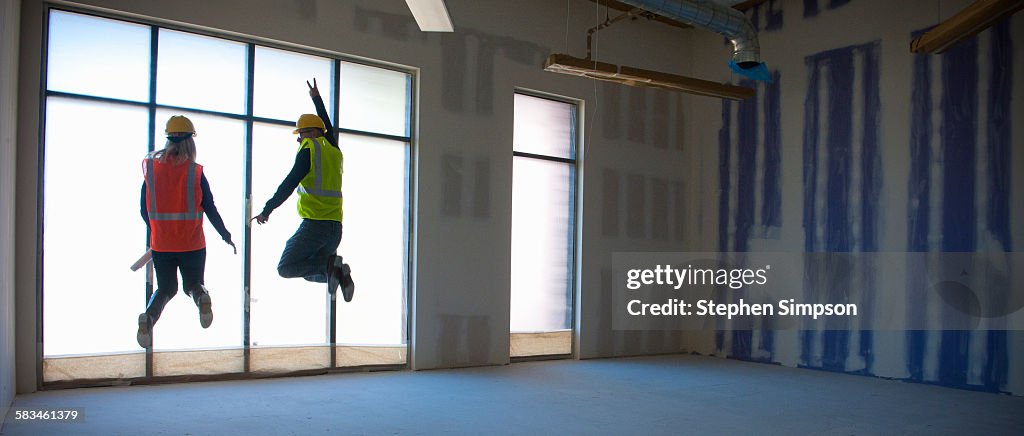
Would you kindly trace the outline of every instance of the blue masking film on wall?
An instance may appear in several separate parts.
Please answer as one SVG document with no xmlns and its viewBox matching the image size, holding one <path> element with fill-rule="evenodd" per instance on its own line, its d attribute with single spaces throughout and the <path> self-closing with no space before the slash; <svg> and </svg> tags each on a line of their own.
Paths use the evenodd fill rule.
<svg viewBox="0 0 1024 436">
<path fill-rule="evenodd" d="M 850 103 L 853 99 L 853 50 L 838 50 L 819 57 L 818 67 L 827 66 L 828 125 L 826 139 L 827 153 L 827 171 L 825 211 L 825 250 L 829 252 L 851 252 L 851 239 L 850 204 L 853 108 Z M 823 333 L 822 368 L 835 371 L 844 371 L 848 354 L 849 331 L 845 328 L 849 323 L 847 318 L 826 319 L 827 330 Z M 829 286 L 826 294 L 829 302 L 842 301 L 843 295 L 848 295 L 849 275 L 830 270 L 826 273 Z"/>
<path fill-rule="evenodd" d="M 815 208 L 817 193 L 817 189 L 819 121 L 820 114 L 818 89 L 821 72 L 818 68 L 811 68 L 808 80 L 808 90 L 805 102 L 803 150 L 803 163 L 802 180 L 804 189 L 803 208 L 803 217 L 805 252 L 813 252 L 817 250 L 815 243 L 816 239 L 817 218 Z M 812 64 L 811 60 L 807 60 L 808 66 Z"/>
<path fill-rule="evenodd" d="M 861 142 L 861 193 L 860 252 L 878 252 L 878 237 L 879 207 L 882 178 L 881 157 L 879 147 L 880 82 L 879 50 L 877 44 L 873 49 L 864 51 L 863 62 L 863 80 L 861 89 L 864 103 Z M 863 372 L 867 374 L 873 373 L 873 330 L 863 327 L 859 332 L 859 354 L 864 362 Z M 876 293 L 875 270 L 870 270 L 860 275 L 867 279 L 859 285 L 865 288 L 864 298 L 860 303 L 866 314 L 870 314 L 875 306 L 874 297 Z"/>
<path fill-rule="evenodd" d="M 830 50 L 807 57 L 808 87 L 806 100 L 803 162 L 805 247 L 808 252 L 830 252 L 877 251 L 877 229 L 881 175 L 881 158 L 878 141 L 879 83 L 879 42 Z M 801 365 L 835 371 L 849 371 L 870 374 L 873 361 L 873 336 L 868 325 L 860 325 L 855 333 L 850 318 L 825 319 L 824 331 L 802 331 L 801 336 Z M 837 264 L 807 271 L 805 278 L 808 300 L 817 298 L 816 287 L 825 286 L 826 301 L 844 302 L 853 286 L 874 288 L 874 275 L 853 268 L 874 268 L 871 264 L 863 266 Z M 867 298 L 856 302 L 864 313 L 869 314 L 874 311 L 874 300 Z M 858 344 L 855 351 L 862 362 L 851 366 L 849 357 L 854 333 Z M 854 131 L 860 132 L 860 142 L 854 143 Z M 820 355 L 815 356 L 815 350 L 820 335 Z M 854 173 L 859 173 L 859 183 L 855 184 Z M 859 203 L 859 210 L 854 211 L 851 205 Z M 861 89 L 861 94 L 855 97 L 855 89 Z M 850 104 L 859 100 L 862 105 Z"/>
<path fill-rule="evenodd" d="M 780 95 L 779 72 L 772 72 L 773 83 L 766 83 L 743 79 L 738 85 L 758 89 L 756 97 L 738 102 L 722 101 L 722 127 L 719 133 L 720 164 L 719 249 L 724 252 L 749 252 L 751 239 L 765 237 L 767 227 L 781 227 L 781 168 Z M 757 354 L 753 352 L 754 338 L 752 330 L 729 330 L 730 343 L 727 355 L 732 358 L 747 360 L 772 361 L 774 353 L 774 332 L 768 324 L 758 331 Z M 716 348 L 724 352 L 727 324 L 723 322 L 716 337 Z M 725 293 L 721 296 L 734 303 L 739 297 Z M 757 209 L 759 195 L 762 208 Z M 764 125 L 759 120 L 763 112 Z M 761 222 L 756 221 L 760 212 Z"/>
<path fill-rule="evenodd" d="M 755 214 L 755 182 L 757 174 L 756 164 L 758 131 L 758 109 L 757 96 L 738 102 L 737 113 L 738 134 L 737 143 L 737 167 L 736 208 L 732 252 L 749 252 L 749 241 L 752 236 Z M 731 357 L 747 360 L 751 359 L 752 343 L 752 332 L 748 330 L 732 330 L 732 338 Z M 739 83 L 740 86 L 757 89 L 756 81 L 744 80 Z M 738 302 L 738 297 L 734 297 L 732 302 Z"/>
<path fill-rule="evenodd" d="M 808 58 L 807 63 L 810 70 L 808 80 L 808 90 L 805 100 L 803 151 L 802 160 L 803 164 L 802 179 L 804 189 L 803 204 L 803 217 L 805 252 L 814 252 L 817 248 L 815 243 L 816 239 L 817 218 L 815 210 L 817 191 L 819 121 L 820 115 L 819 105 L 820 101 L 818 90 L 821 73 L 818 68 L 812 68 L 813 61 Z M 801 330 L 800 335 L 800 365 L 807 366 L 813 362 L 813 343 L 817 335 L 814 330 Z"/>
<path fill-rule="evenodd" d="M 806 18 L 815 17 L 819 14 L 818 0 L 803 0 L 803 17 Z"/>
<path fill-rule="evenodd" d="M 735 227 L 734 231 L 732 251 L 737 252 L 745 252 L 749 250 L 749 241 L 752 235 L 754 223 L 755 191 L 757 148 L 758 133 L 757 129 L 758 121 L 758 111 L 757 96 L 738 102 L 737 115 L 738 130 L 737 147 L 737 175 Z M 740 86 L 757 89 L 757 83 L 749 80 L 744 80 L 739 83 Z"/>
<path fill-rule="evenodd" d="M 728 251 L 730 207 L 729 203 L 731 184 L 730 160 L 731 156 L 731 105 L 729 101 L 723 99 L 722 106 L 722 126 L 719 132 L 719 211 L 718 228 L 719 232 L 718 245 L 720 251 Z M 719 328 L 715 334 L 716 351 L 724 348 L 724 331 Z"/>
<path fill-rule="evenodd" d="M 976 154 L 978 66 L 977 39 L 971 39 L 961 43 L 942 55 L 942 96 L 940 104 L 941 118 L 942 179 L 941 230 L 943 252 L 973 252 L 976 248 L 977 207 L 975 201 L 976 167 Z M 956 386 L 965 386 L 969 360 L 970 332 L 963 330 L 944 330 L 941 334 L 939 353 L 939 383 Z"/>
<path fill-rule="evenodd" d="M 766 86 L 764 105 L 764 174 L 762 192 L 761 222 L 764 227 L 781 227 L 782 223 L 781 208 L 782 204 L 781 187 L 781 150 L 780 73 L 776 70 L 772 75 L 771 83 Z"/>
<path fill-rule="evenodd" d="M 908 207 L 908 251 L 975 252 L 996 249 L 1006 251 L 1012 250 L 1009 222 L 1011 151 L 1010 137 L 1013 53 L 1008 21 L 993 26 L 990 31 L 960 44 L 941 56 L 916 55 L 914 59 L 914 81 L 910 152 L 911 156 Z M 997 392 L 1004 388 L 1008 379 L 1009 362 L 1007 332 L 1000 330 L 978 332 L 949 330 L 945 331 L 911 331 L 907 333 L 907 369 L 911 380 L 936 382 L 942 385 Z M 907 280 L 909 304 L 927 304 L 929 297 L 928 284 L 911 275 Z M 980 246 L 978 228 L 980 222 L 997 247 Z M 986 62 L 989 69 L 988 90 L 980 90 L 979 70 Z M 924 372 L 926 360 L 936 358 L 937 375 L 933 378 Z M 937 106 L 931 99 L 931 83 L 941 83 L 941 97 Z M 926 344 L 930 335 L 939 336 L 938 350 L 929 350 Z M 941 236 L 937 245 L 928 244 L 930 228 Z M 980 122 L 979 96 L 987 112 L 984 123 Z M 941 126 L 932 126 L 932 113 L 938 109 Z M 930 215 L 934 207 L 939 207 L 939 222 L 931 222 Z M 922 315 L 911 314 L 911 323 L 920 323 Z M 936 175 L 929 168 L 936 161 L 941 162 Z M 979 129 L 985 129 L 982 136 L 984 144 L 977 144 Z M 979 41 L 989 41 L 988 50 L 981 50 Z M 939 131 L 939 138 L 932 138 L 931 131 Z M 933 188 L 937 188 L 936 198 L 930 198 Z M 977 341 L 984 341 L 983 350 L 979 349 Z M 977 167 L 983 151 L 985 161 Z M 937 179 L 938 186 L 933 187 L 932 178 Z M 982 200 L 984 207 L 978 208 L 978 200 Z M 978 197 L 978 188 L 984 192 Z"/>
<path fill-rule="evenodd" d="M 780 72 L 776 70 L 772 74 L 771 80 L 765 87 L 765 96 L 763 104 L 764 122 L 764 167 L 762 191 L 761 224 L 766 234 L 773 229 L 779 229 L 782 225 L 781 164 L 781 111 L 780 107 L 781 97 Z M 775 331 L 768 325 L 760 331 L 759 350 L 765 353 L 763 359 L 767 361 L 774 361 Z M 772 22 L 769 18 L 769 27 Z M 781 11 L 779 19 L 781 24 Z M 769 5 L 770 11 L 773 6 Z"/>
<path fill-rule="evenodd" d="M 826 185 L 827 197 L 825 211 L 825 250 L 829 252 L 851 252 L 851 229 L 849 205 L 851 185 L 852 130 L 853 72 L 853 50 L 840 50 L 831 52 L 819 58 L 818 67 L 827 65 L 828 125 L 826 138 L 827 156 L 827 176 Z"/>
<path fill-rule="evenodd" d="M 803 0 L 803 17 L 806 18 L 816 17 L 820 11 L 819 2 L 823 0 Z M 826 0 L 828 1 L 827 5 L 828 9 L 835 9 L 845 5 L 851 1 L 849 0 Z"/>
<path fill-rule="evenodd" d="M 988 185 L 987 228 L 1001 245 L 1002 250 L 1008 252 L 1012 251 L 1012 241 L 1010 229 L 1011 152 L 1011 97 L 1013 93 L 1013 48 L 1010 36 L 1010 20 L 1003 20 L 993 26 L 991 32 L 991 55 L 992 63 L 987 111 L 988 117 L 987 135 L 988 169 Z"/>
<path fill-rule="evenodd" d="M 988 142 L 988 186 L 987 229 L 1000 244 L 1003 251 L 1011 252 L 1013 248 L 1009 222 L 1010 187 L 1011 181 L 1011 111 L 1013 52 L 1012 41 L 1010 37 L 1010 20 L 1003 20 L 992 27 L 991 52 L 992 65 L 989 90 L 987 138 Z M 1009 370 L 1007 332 L 998 330 L 988 331 L 986 339 L 986 351 L 987 357 L 982 376 L 987 390 L 997 391 L 1007 383 Z"/>
<path fill-rule="evenodd" d="M 931 115 L 933 110 L 931 92 L 931 54 L 918 54 L 913 56 L 913 82 L 911 102 L 910 161 L 910 173 L 908 183 L 907 252 L 929 252 L 928 236 L 930 227 L 930 211 L 931 171 L 932 153 L 931 146 L 933 129 Z M 909 330 L 906 337 L 907 368 L 910 380 L 923 381 L 924 360 L 927 340 L 927 332 L 922 330 Z M 927 285 L 920 275 L 912 274 L 907 277 L 907 309 L 908 322 L 913 325 L 923 325 L 924 319 L 920 311 L 910 310 L 916 305 L 921 305 L 925 301 Z M 912 37 L 916 37 L 924 32 L 919 32 Z"/>
<path fill-rule="evenodd" d="M 783 11 L 779 5 L 780 1 L 776 0 L 769 0 L 766 5 L 766 23 L 765 30 L 770 31 L 781 29 L 783 25 Z"/>
<path fill-rule="evenodd" d="M 861 198 L 860 251 L 867 252 L 874 252 L 878 250 L 878 226 L 879 200 L 882 184 L 881 169 L 881 159 L 879 143 L 880 85 L 879 49 L 864 51 L 863 62 L 863 75 L 861 88 L 864 103 L 861 140 Z"/>
</svg>

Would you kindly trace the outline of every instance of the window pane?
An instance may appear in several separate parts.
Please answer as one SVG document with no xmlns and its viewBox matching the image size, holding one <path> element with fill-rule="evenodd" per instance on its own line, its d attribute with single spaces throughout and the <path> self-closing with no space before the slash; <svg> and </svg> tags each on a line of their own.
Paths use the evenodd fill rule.
<svg viewBox="0 0 1024 436">
<path fill-rule="evenodd" d="M 551 331 L 570 328 L 572 276 L 572 234 L 571 230 L 574 180 L 573 166 L 569 164 L 516 156 L 513 161 L 512 270 L 511 291 L 511 332 Z"/>
<path fill-rule="evenodd" d="M 343 128 L 400 136 L 408 136 L 409 98 L 410 76 L 405 73 L 353 63 L 343 62 L 341 68 L 341 96 L 340 113 L 338 123 Z"/>
<path fill-rule="evenodd" d="M 140 215 L 140 195 L 143 178 L 140 166 L 148 148 L 148 115 L 146 109 L 114 104 L 51 97 L 46 100 L 44 199 L 44 278 L 44 356 L 142 351 L 135 339 L 138 315 L 146 308 L 146 269 L 132 272 L 127 268 L 146 250 L 146 227 Z M 117 129 L 104 129 L 102 145 L 94 145 L 81 134 L 95 130 L 95 126 L 108 124 L 110 120 L 119 120 Z"/>
<path fill-rule="evenodd" d="M 327 343 L 326 284 L 308 282 L 300 278 L 285 279 L 278 275 L 277 266 L 286 242 L 296 230 L 301 222 L 296 209 L 297 194 L 293 192 L 287 200 L 271 214 L 268 223 L 261 225 L 253 224 L 251 241 L 252 245 L 252 267 L 250 288 L 253 299 L 251 307 L 251 339 L 254 346 L 313 344 Z M 291 127 L 263 124 L 255 124 L 254 128 L 252 160 L 252 214 L 257 215 L 290 171 L 298 146 Z"/>
<path fill-rule="evenodd" d="M 351 267 L 357 293 L 352 302 L 338 304 L 338 342 L 346 344 L 405 344 L 405 292 L 408 202 L 407 197 L 408 143 L 350 135 L 341 135 L 340 143 L 344 156 L 343 188 L 344 202 L 343 238 L 338 251 Z"/>
<path fill-rule="evenodd" d="M 521 94 L 515 94 L 514 107 L 514 151 L 571 159 L 575 159 L 574 141 L 573 132 L 575 128 L 575 105 Z"/>
<path fill-rule="evenodd" d="M 50 12 L 47 61 L 47 89 L 52 90 L 136 101 L 148 101 L 149 92 L 150 42 L 150 28 L 146 26 L 54 10 Z"/>
<path fill-rule="evenodd" d="M 224 242 L 204 214 L 204 233 L 207 244 L 205 285 L 210 292 L 215 322 L 207 329 L 202 329 L 198 320 L 198 310 L 193 301 L 181 291 L 167 304 L 154 331 L 153 342 L 155 350 L 238 347 L 242 345 L 242 256 L 233 254 L 231 247 Z M 197 163 L 203 165 L 203 173 L 207 180 L 217 208 L 239 249 L 243 235 L 243 200 L 245 127 L 244 122 L 221 117 L 161 109 L 157 111 L 156 148 L 163 148 L 166 141 L 162 127 L 170 115 L 185 115 L 192 121 L 196 130 Z"/>
<path fill-rule="evenodd" d="M 167 105 L 241 114 L 245 112 L 246 84 L 246 44 L 170 30 L 161 29 L 159 35 L 157 94 L 157 103 Z"/>
<path fill-rule="evenodd" d="M 329 114 L 332 110 L 334 93 L 332 85 L 333 71 L 333 61 L 329 59 L 263 47 L 256 47 L 254 87 L 254 112 L 257 117 L 285 120 L 294 122 L 302 113 L 315 113 L 315 108 L 310 99 L 306 81 L 312 82 L 315 77 Z"/>
</svg>

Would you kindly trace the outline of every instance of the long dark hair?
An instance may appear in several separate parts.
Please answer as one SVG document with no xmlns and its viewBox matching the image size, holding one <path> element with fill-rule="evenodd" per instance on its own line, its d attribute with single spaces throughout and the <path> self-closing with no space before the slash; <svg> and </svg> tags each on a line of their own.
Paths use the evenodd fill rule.
<svg viewBox="0 0 1024 436">
<path fill-rule="evenodd" d="M 193 138 L 190 136 L 182 137 L 169 137 L 163 149 L 155 151 L 151 154 L 151 158 L 155 159 L 163 163 L 178 164 L 186 162 L 194 162 L 196 159 L 196 147 Z"/>
</svg>

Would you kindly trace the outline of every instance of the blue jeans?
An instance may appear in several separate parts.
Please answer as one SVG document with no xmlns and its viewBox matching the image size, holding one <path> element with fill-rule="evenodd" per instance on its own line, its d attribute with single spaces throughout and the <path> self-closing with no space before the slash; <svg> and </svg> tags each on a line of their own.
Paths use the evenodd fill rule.
<svg viewBox="0 0 1024 436">
<path fill-rule="evenodd" d="M 326 283 L 328 279 L 327 274 L 327 269 L 329 261 L 335 254 L 341 240 L 342 232 L 342 223 L 335 221 L 323 221 L 304 218 L 298 229 L 286 244 L 278 265 L 278 272 L 281 277 L 288 278 L 302 277 L 311 282 Z"/>
</svg>

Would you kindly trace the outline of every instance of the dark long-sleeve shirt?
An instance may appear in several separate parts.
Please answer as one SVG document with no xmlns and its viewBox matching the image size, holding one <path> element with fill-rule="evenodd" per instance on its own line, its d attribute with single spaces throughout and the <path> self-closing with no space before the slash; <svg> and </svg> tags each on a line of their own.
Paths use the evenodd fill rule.
<svg viewBox="0 0 1024 436">
<path fill-rule="evenodd" d="M 204 173 L 201 177 L 201 187 L 202 193 L 201 206 L 207 217 L 224 241 L 231 242 L 231 235 L 225 226 L 222 218 L 217 210 L 209 184 Z M 144 181 L 141 189 L 140 208 L 141 216 L 149 228 L 149 216 L 147 208 L 147 189 Z"/>
<path fill-rule="evenodd" d="M 270 213 L 286 201 L 291 194 L 298 186 L 301 181 L 308 173 L 310 169 L 311 153 L 309 149 L 302 149 L 296 155 L 295 160 L 291 169 L 286 177 L 279 186 L 272 198 L 267 201 L 261 213 L 264 216 L 269 217 Z"/>
<path fill-rule="evenodd" d="M 272 198 L 266 202 L 265 206 L 260 214 L 267 217 L 278 207 L 285 202 L 310 170 L 311 155 L 309 149 L 302 149 L 296 155 L 295 160 L 291 169 L 286 177 L 279 186 Z M 326 127 L 325 138 L 331 145 L 337 147 L 337 133 L 331 121 L 321 97 L 316 95 L 313 100 L 318 116 L 323 120 Z"/>
<path fill-rule="evenodd" d="M 315 97 L 312 97 L 318 116 L 323 120 L 326 127 L 325 138 L 328 142 L 338 148 L 337 132 L 331 121 L 326 109 L 323 100 L 319 95 Z"/>
</svg>

